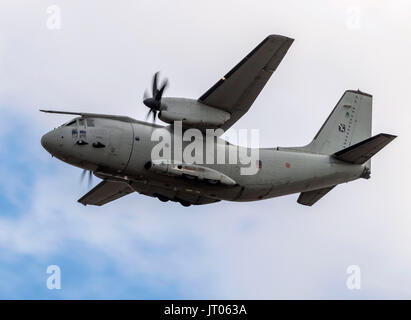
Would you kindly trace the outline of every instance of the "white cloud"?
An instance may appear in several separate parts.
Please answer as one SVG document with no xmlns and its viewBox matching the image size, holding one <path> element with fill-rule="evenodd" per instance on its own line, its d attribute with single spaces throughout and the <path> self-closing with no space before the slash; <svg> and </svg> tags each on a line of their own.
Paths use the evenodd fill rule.
<svg viewBox="0 0 411 320">
<path fill-rule="evenodd" d="M 404 219 L 407 209 L 399 207 L 390 212 L 386 211 L 387 202 L 394 201 L 395 197 L 389 195 L 375 199 L 361 193 L 380 181 L 366 181 L 341 186 L 328 195 L 314 208 L 306 208 L 297 205 L 293 196 L 249 204 L 244 203 L 224 203 L 186 209 L 175 205 L 165 204 L 137 195 L 131 195 L 106 207 L 83 207 L 75 202 L 82 192 L 77 186 L 77 179 L 72 177 L 78 170 L 63 167 L 54 175 L 45 175 L 36 182 L 32 196 L 33 202 L 29 204 L 25 213 L 16 218 L 0 218 L 0 246 L 16 255 L 44 256 L 69 253 L 70 244 L 77 243 L 86 251 L 103 254 L 111 259 L 112 263 L 132 279 L 138 274 L 146 274 L 148 279 L 171 279 L 180 281 L 182 293 L 196 297 L 247 298 L 332 298 L 365 296 L 376 297 L 409 297 L 410 274 L 401 272 L 411 266 L 410 256 L 405 254 L 407 250 L 409 218 Z M 363 291 L 357 295 L 345 289 L 346 267 L 351 264 L 359 264 L 363 271 Z M 93 259 L 84 264 L 94 265 Z"/>
</svg>

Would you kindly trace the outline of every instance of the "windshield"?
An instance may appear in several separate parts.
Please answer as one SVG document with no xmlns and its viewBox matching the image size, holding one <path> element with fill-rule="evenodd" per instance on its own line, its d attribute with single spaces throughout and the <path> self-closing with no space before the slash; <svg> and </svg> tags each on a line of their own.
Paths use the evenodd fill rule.
<svg viewBox="0 0 411 320">
<path fill-rule="evenodd" d="M 77 118 L 61 125 L 60 127 L 78 127 L 76 126 L 84 127 L 88 126 L 86 127 L 95 127 L 95 119 L 85 118 Z"/>
<path fill-rule="evenodd" d="M 63 125 L 64 126 L 76 126 L 76 120 L 73 120 Z"/>
</svg>

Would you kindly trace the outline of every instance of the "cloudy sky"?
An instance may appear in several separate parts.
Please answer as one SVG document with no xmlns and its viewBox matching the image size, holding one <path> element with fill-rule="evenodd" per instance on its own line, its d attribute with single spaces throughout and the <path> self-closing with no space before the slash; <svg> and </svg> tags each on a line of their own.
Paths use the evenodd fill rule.
<svg viewBox="0 0 411 320">
<path fill-rule="evenodd" d="M 100 1 L 94 0 L 38 1 L 2 0 L 0 10 L 0 298 L 117 298 L 129 299 L 184 298 L 241 298 L 246 299 L 303 298 L 411 298 L 411 211 L 409 198 L 410 164 L 410 147 L 411 6 L 408 0 L 318 1 L 171 1 Z M 143 120 L 147 109 L 142 103 L 142 96 L 154 72 L 160 70 L 171 82 L 166 95 L 197 98 L 268 35 L 273 33 L 285 35 L 296 39 L 282 63 L 248 113 L 236 124 L 236 128 L 259 129 L 262 147 L 304 145 L 310 141 L 345 90 L 358 88 L 374 95 L 373 134 L 383 132 L 399 135 L 397 139 L 373 159 L 372 178 L 338 186 L 311 209 L 297 204 L 295 195 L 250 203 L 221 203 L 187 208 L 134 194 L 102 207 L 84 207 L 76 202 L 89 188 L 79 182 L 81 170 L 53 159 L 40 145 L 41 134 L 68 120 L 67 116 L 46 115 L 38 112 L 39 107 L 128 115 Z M 61 266 L 61 290 L 49 290 L 46 286 L 48 265 Z M 349 290 L 346 285 L 348 268 L 351 264 L 361 267 L 361 290 Z M 61 29 L 51 30 L 47 26 L 47 9 L 56 4 L 61 13 Z"/>
</svg>

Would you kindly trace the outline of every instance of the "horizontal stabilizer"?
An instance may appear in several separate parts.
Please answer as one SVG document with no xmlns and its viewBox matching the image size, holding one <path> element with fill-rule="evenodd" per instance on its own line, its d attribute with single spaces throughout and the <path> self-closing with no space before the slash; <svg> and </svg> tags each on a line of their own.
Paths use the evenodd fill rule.
<svg viewBox="0 0 411 320">
<path fill-rule="evenodd" d="M 397 137 L 389 134 L 382 133 L 375 136 L 360 142 L 344 149 L 335 153 L 333 156 L 338 159 L 349 163 L 356 164 L 362 164 L 366 162 L 379 151 L 394 139 Z"/>
<path fill-rule="evenodd" d="M 310 206 L 311 206 L 319 200 L 330 191 L 335 187 L 335 186 L 336 185 L 324 188 L 301 193 L 297 201 L 299 203 L 303 205 Z"/>
</svg>

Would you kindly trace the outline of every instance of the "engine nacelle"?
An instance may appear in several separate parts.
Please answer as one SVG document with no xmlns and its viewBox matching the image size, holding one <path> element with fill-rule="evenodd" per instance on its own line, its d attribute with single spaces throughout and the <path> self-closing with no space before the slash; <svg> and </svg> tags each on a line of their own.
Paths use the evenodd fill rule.
<svg viewBox="0 0 411 320">
<path fill-rule="evenodd" d="M 159 118 L 166 123 L 173 124 L 174 121 L 181 121 L 184 126 L 202 127 L 209 128 L 218 127 L 224 124 L 228 120 L 230 119 L 230 113 L 204 104 L 196 100 L 181 98 L 162 98 L 161 103 L 161 110 L 159 114 Z"/>
<path fill-rule="evenodd" d="M 162 174 L 173 176 L 181 177 L 189 179 L 196 179 L 207 182 L 211 184 L 215 184 L 220 183 L 224 185 L 231 186 L 235 186 L 236 182 L 232 179 L 223 173 L 213 169 L 206 167 L 194 164 L 189 164 L 177 163 L 169 162 L 161 160 L 154 160 L 146 163 L 145 168 L 152 171 Z"/>
</svg>

